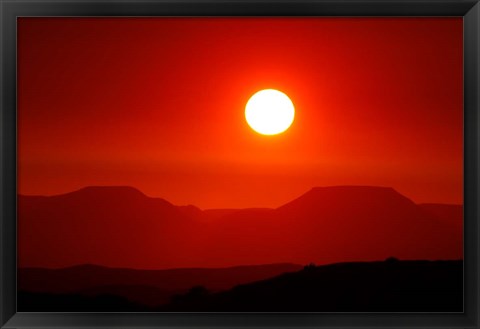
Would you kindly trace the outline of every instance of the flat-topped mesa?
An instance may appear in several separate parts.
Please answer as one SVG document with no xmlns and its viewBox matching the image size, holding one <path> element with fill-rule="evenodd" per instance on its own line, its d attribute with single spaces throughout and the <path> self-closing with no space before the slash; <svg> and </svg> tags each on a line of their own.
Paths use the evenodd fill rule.
<svg viewBox="0 0 480 329">
<path fill-rule="evenodd" d="M 341 186 L 315 187 L 299 197 L 284 205 L 278 208 L 280 210 L 285 210 L 297 208 L 307 209 L 316 208 L 323 205 L 323 207 L 337 207 L 343 205 L 369 205 L 376 204 L 385 206 L 396 207 L 400 206 L 405 207 L 415 207 L 414 202 L 390 187 L 364 186 L 355 186 Z"/>
<path fill-rule="evenodd" d="M 88 263 L 114 267 L 144 268 L 203 267 L 222 267 L 240 264 L 259 264 L 288 262 L 304 264 L 311 262 L 322 264 L 342 261 L 377 260 L 392 256 L 403 259 L 458 259 L 463 255 L 461 211 L 445 212 L 445 207 L 428 211 L 391 188 L 367 186 L 333 186 L 314 188 L 281 207 L 274 209 L 225 209 L 204 211 L 192 206 L 175 206 L 161 199 L 147 197 L 138 190 L 128 187 L 90 187 L 66 194 L 48 197 L 20 197 L 18 201 L 19 231 L 18 247 L 20 267 L 60 267 Z M 438 212 L 446 216 L 435 216 Z M 202 220 L 215 218 L 222 220 Z"/>
<path fill-rule="evenodd" d="M 39 201 L 43 199 L 54 201 L 59 201 L 78 204 L 105 203 L 112 203 L 122 207 L 122 204 L 141 203 L 149 203 L 153 202 L 157 204 L 174 207 L 174 205 L 162 198 L 157 198 L 148 196 L 138 189 L 130 186 L 87 186 L 71 192 L 47 196 L 25 195 L 21 195 L 18 197 L 22 200 Z"/>
<path fill-rule="evenodd" d="M 139 196 L 148 197 L 144 193 L 137 189 L 133 187 L 129 186 L 87 186 L 81 189 L 68 193 L 66 193 L 71 195 L 74 194 L 88 196 L 92 196 L 96 197 L 105 195 L 112 196 L 110 195 L 121 196 Z"/>
</svg>

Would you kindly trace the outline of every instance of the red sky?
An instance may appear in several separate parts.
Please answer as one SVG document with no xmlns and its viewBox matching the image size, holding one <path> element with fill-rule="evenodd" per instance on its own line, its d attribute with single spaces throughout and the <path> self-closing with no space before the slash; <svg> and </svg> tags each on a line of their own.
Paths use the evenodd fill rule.
<svg viewBox="0 0 480 329">
<path fill-rule="evenodd" d="M 18 18 L 18 193 L 48 195 L 67 192 L 91 185 L 131 185 L 151 196 L 162 197 L 177 205 L 194 204 L 202 208 L 279 206 L 315 186 L 348 185 L 390 186 L 416 202 L 462 203 L 463 131 L 462 18 Z M 290 97 L 296 108 L 295 121 L 289 130 L 277 136 L 262 136 L 250 129 L 244 119 L 244 107 L 251 95 L 264 88 L 279 89 Z"/>
</svg>

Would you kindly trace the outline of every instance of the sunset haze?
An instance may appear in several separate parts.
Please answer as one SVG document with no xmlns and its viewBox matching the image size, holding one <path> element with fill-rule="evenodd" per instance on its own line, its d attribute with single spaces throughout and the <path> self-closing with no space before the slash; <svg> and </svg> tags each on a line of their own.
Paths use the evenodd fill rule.
<svg viewBox="0 0 480 329">
<path fill-rule="evenodd" d="M 462 18 L 106 18 L 18 18 L 18 191 L 24 195 L 51 195 L 69 192 L 88 186 L 134 186 L 149 196 L 164 198 L 177 205 L 192 204 L 202 208 L 278 207 L 315 186 L 360 185 L 392 187 L 416 202 L 462 203 L 463 133 Z M 259 135 L 250 128 L 244 118 L 245 104 L 256 91 L 269 88 L 277 89 L 287 94 L 295 105 L 295 122 L 286 132 L 274 136 Z"/>
</svg>

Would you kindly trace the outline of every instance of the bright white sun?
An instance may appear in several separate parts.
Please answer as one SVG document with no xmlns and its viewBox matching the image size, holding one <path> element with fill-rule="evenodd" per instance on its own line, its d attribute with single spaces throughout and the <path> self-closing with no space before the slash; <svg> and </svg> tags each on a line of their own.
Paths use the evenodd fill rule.
<svg viewBox="0 0 480 329">
<path fill-rule="evenodd" d="M 294 119 L 295 112 L 293 103 L 286 94 L 274 89 L 266 89 L 257 92 L 250 98 L 246 105 L 245 112 L 246 121 L 252 129 L 261 134 L 266 135 L 273 135 L 281 133 L 288 129 L 291 125 Z"/>
</svg>

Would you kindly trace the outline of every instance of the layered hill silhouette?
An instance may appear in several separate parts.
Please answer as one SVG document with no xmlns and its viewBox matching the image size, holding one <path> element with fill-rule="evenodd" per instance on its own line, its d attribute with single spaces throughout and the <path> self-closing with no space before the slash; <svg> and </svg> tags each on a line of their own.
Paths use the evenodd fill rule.
<svg viewBox="0 0 480 329">
<path fill-rule="evenodd" d="M 239 266 L 227 268 L 189 268 L 162 270 L 140 270 L 121 268 L 110 268 L 92 265 L 82 265 L 60 269 L 26 268 L 19 269 L 17 274 L 18 284 L 18 289 L 26 293 L 47 294 L 54 296 L 67 294 L 80 296 L 84 298 L 108 295 L 124 298 L 130 302 L 152 307 L 167 303 L 173 295 L 185 293 L 195 286 L 202 286 L 212 292 L 227 290 L 237 285 L 253 282 L 269 278 L 288 272 L 299 271 L 303 266 L 292 264 L 269 264 L 254 266 Z"/>
<path fill-rule="evenodd" d="M 399 261 L 393 257 L 381 262 L 340 263 L 324 266 L 307 266 L 301 271 L 283 274 L 279 276 L 253 283 L 237 286 L 230 290 L 213 294 L 201 287 L 192 288 L 186 295 L 178 296 L 159 310 L 166 311 L 268 312 L 463 312 L 463 261 Z"/>
<path fill-rule="evenodd" d="M 132 187 L 89 187 L 70 193 L 53 196 L 18 196 L 18 267 L 33 267 L 56 268 L 85 264 L 146 269 L 158 269 L 192 267 L 226 267 L 240 264 L 307 263 L 327 264 L 336 262 L 382 260 L 390 256 L 406 259 L 461 259 L 463 254 L 461 206 L 449 205 L 418 205 L 391 188 L 360 186 L 316 187 L 298 198 L 276 209 L 233 209 L 201 210 L 194 206 L 176 206 L 163 199 L 148 197 Z"/>
<path fill-rule="evenodd" d="M 156 303 L 149 303 L 121 294 L 121 290 L 109 290 L 109 286 L 94 290 L 75 292 L 59 292 L 32 292 L 20 290 L 18 296 L 18 311 L 62 311 L 66 312 L 79 311 L 108 311 L 213 312 L 383 312 L 463 312 L 463 264 L 461 260 L 453 261 L 400 261 L 394 258 L 389 258 L 385 261 L 346 263 L 340 263 L 322 266 L 309 265 L 299 270 L 289 272 L 215 292 L 202 285 L 195 285 L 186 291 L 172 295 L 167 299 L 160 297 Z M 68 271 L 72 272 L 86 270 L 86 268 L 76 267 L 75 268 L 55 270 L 36 270 L 28 275 L 38 274 L 51 283 L 57 278 L 65 279 Z M 94 268 L 88 267 L 89 271 L 117 274 L 125 279 L 125 269 L 114 269 Z M 136 292 L 138 293 L 155 294 L 155 288 L 146 286 Z M 210 271 L 227 274 L 236 269 L 210 269 Z M 73 286 L 78 289 L 86 284 L 74 278 Z M 153 279 L 152 273 L 136 273 L 137 278 L 146 277 Z M 135 286 L 118 286 L 124 291 L 135 291 Z M 165 274 L 153 270 L 158 276 L 154 283 L 160 282 Z M 253 270 L 246 267 L 239 272 Z M 274 265 L 278 269 L 285 265 Z M 118 281 L 112 276 L 114 282 Z"/>
</svg>

